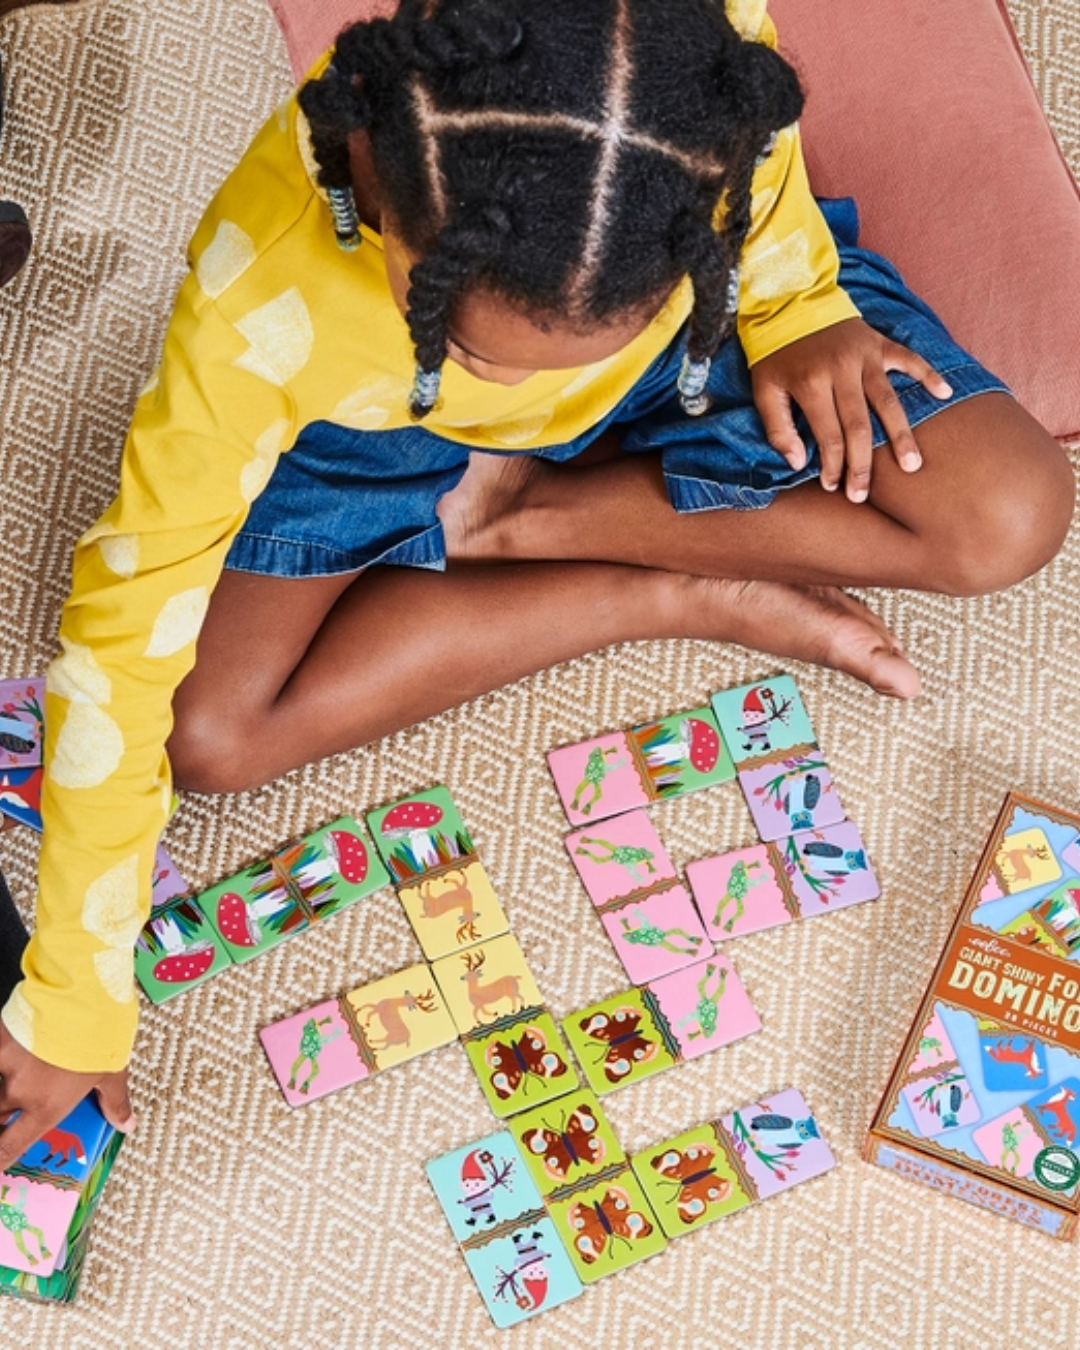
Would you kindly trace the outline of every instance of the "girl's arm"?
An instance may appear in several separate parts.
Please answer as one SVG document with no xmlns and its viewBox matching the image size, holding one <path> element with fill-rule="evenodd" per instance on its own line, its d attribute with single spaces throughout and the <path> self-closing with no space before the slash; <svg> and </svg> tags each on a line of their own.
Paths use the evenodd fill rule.
<svg viewBox="0 0 1080 1350">
<path fill-rule="evenodd" d="M 123 455 L 119 496 L 75 547 L 72 591 L 60 621 L 61 654 L 48 669 L 42 842 L 36 929 L 23 961 L 24 978 L 2 1009 L 3 1026 L 21 1047 L 52 1067 L 98 1074 L 122 1069 L 128 1061 L 136 1024 L 132 948 L 149 911 L 153 852 L 170 810 L 171 778 L 164 747 L 172 726 L 172 694 L 194 663 L 195 641 L 230 543 L 292 434 L 293 406 L 280 382 L 252 372 L 249 345 L 200 288 L 196 269 L 182 287 L 166 337 L 160 371 L 139 399 Z"/>
</svg>

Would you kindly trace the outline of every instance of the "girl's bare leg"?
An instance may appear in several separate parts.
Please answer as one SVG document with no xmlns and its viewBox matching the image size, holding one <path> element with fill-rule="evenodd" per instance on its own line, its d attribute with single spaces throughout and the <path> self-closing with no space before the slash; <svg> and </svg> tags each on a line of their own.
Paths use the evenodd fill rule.
<svg viewBox="0 0 1080 1350">
<path fill-rule="evenodd" d="M 876 450 L 869 501 L 857 506 L 814 482 L 784 492 L 764 511 L 675 514 L 668 502 L 657 457 L 629 456 L 581 468 L 475 454 L 462 486 L 440 506 L 451 557 L 601 559 L 705 575 L 809 584 L 900 587 L 960 594 L 981 594 L 1011 585 L 1045 565 L 1059 550 L 1073 514 L 1075 479 L 1062 449 L 1009 395 L 988 392 L 944 410 L 915 431 L 925 464 L 914 475 L 901 472 L 888 446 Z"/>
<path fill-rule="evenodd" d="M 365 743 L 560 661 L 623 640 L 688 636 L 730 642 L 841 668 L 887 692 L 908 696 L 918 691 L 918 677 L 883 624 L 858 603 L 836 591 L 718 580 L 610 564 L 554 563 L 458 566 L 443 574 L 404 568 L 376 568 L 362 575 L 294 580 L 226 572 L 216 590 L 198 645 L 196 666 L 174 698 L 175 726 L 169 749 L 178 786 L 197 791 L 239 791 L 261 784 L 300 764 Z"/>
</svg>

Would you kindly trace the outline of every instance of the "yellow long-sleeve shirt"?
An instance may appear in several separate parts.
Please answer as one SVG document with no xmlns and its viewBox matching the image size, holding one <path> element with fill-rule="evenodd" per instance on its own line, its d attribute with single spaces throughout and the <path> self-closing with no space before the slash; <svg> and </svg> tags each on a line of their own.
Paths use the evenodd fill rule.
<svg viewBox="0 0 1080 1350">
<path fill-rule="evenodd" d="M 84 1071 L 117 1070 L 128 1060 L 136 1022 L 132 948 L 148 912 L 154 848 L 167 818 L 172 783 L 165 753 L 174 691 L 193 664 L 196 639 L 230 543 L 282 454 L 308 422 L 325 419 L 366 431 L 410 426 L 406 403 L 414 364 L 408 332 L 388 288 L 379 238 L 366 230 L 362 249 L 348 255 L 337 248 L 325 200 L 315 186 L 303 119 L 294 97 L 272 116 L 212 202 L 189 245 L 190 272 L 179 291 L 159 369 L 137 403 L 123 455 L 119 496 L 76 546 L 71 594 L 60 621 L 61 653 L 48 670 L 44 820 L 36 930 L 24 960 L 24 978 L 2 1012 L 7 1029 L 24 1047 L 51 1064 Z M 789 128 L 755 176 L 752 228 L 744 251 L 738 333 L 751 364 L 796 339 L 858 313 L 837 282 L 837 252 L 809 191 L 796 128 Z M 484 382 L 448 362 L 439 407 L 425 422 L 426 430 L 479 449 L 531 449 L 572 440 L 597 422 L 629 391 L 686 320 L 692 299 L 685 284 L 651 325 L 614 357 L 586 370 L 541 372 L 514 388 Z M 775 43 L 763 0 L 729 0 L 729 12 L 743 35 Z"/>
</svg>

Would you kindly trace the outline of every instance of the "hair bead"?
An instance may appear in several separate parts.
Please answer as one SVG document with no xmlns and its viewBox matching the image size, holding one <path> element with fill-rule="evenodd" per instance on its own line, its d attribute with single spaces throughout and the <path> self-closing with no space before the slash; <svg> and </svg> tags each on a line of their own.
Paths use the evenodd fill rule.
<svg viewBox="0 0 1080 1350">
<path fill-rule="evenodd" d="M 361 244 L 358 215 L 353 192 L 350 187 L 332 187 L 327 190 L 328 200 L 338 245 L 343 251 L 355 251 Z"/>
<path fill-rule="evenodd" d="M 411 416 L 420 420 L 434 409 L 439 398 L 442 376 L 441 370 L 426 372 L 417 366 L 415 373 L 413 386 L 409 396 L 408 406 Z"/>
<path fill-rule="evenodd" d="M 726 295 L 725 308 L 727 315 L 732 316 L 737 315 L 740 289 L 740 270 L 736 267 L 730 270 Z"/>
<path fill-rule="evenodd" d="M 697 417 L 705 413 L 711 407 L 712 401 L 706 390 L 712 363 L 708 357 L 695 362 L 688 353 L 683 358 L 677 384 L 681 406 L 688 415 Z"/>
</svg>

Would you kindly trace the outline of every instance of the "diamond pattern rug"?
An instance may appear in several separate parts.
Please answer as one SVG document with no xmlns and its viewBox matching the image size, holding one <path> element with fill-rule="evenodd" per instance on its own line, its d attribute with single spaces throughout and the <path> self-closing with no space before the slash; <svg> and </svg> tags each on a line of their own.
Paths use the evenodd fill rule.
<svg viewBox="0 0 1080 1350">
<path fill-rule="evenodd" d="M 389 892 L 161 1009 L 144 1012 L 133 1076 L 142 1129 L 126 1148 L 105 1197 L 79 1303 L 72 1311 L 0 1305 L 4 1343 L 42 1350 L 246 1350 L 267 1345 L 352 1350 L 470 1350 L 479 1345 L 685 1350 L 1004 1350 L 1018 1344 L 1074 1348 L 1080 1339 L 1075 1250 L 861 1164 L 861 1138 L 1003 792 L 1014 785 L 1068 807 L 1079 800 L 1080 537 L 1074 535 L 1052 568 L 1008 594 L 971 602 L 896 593 L 874 599 L 921 664 L 927 692 L 914 706 L 888 704 L 841 676 L 794 667 L 851 816 L 862 825 L 885 888 L 879 904 L 742 940 L 731 951 L 766 1026 L 764 1033 L 614 1096 L 609 1112 L 625 1146 L 636 1149 L 789 1083 L 806 1093 L 843 1165 L 827 1178 L 727 1219 L 511 1334 L 492 1329 L 422 1173 L 423 1160 L 490 1131 L 493 1122 L 457 1045 L 293 1113 L 284 1106 L 254 1039 L 263 1023 L 419 959 L 409 927 Z M 213 190 L 289 83 L 284 50 L 265 0 L 85 0 L 77 6 L 20 12 L 0 25 L 11 103 L 0 163 L 0 194 L 26 204 L 38 239 L 31 266 L 0 297 L 0 532 L 0 676 L 35 672 L 51 655 L 73 541 L 111 497 L 126 419 L 156 357 L 188 234 Z M 174 856 L 195 883 L 210 883 L 289 835 L 439 780 L 452 787 L 539 981 L 557 1016 L 618 990 L 625 980 L 560 845 L 564 825 L 541 757 L 545 748 L 704 701 L 708 693 L 772 669 L 753 653 L 690 641 L 628 645 L 561 666 L 369 747 L 236 799 L 187 798 L 169 833 Z M 1080 170 L 1080 4 L 1017 0 L 1011 7 L 1048 110 L 1074 171 Z M 727 787 L 655 811 L 677 863 L 753 840 L 753 829 L 736 789 Z M 36 839 L 19 830 L 0 839 L 0 860 L 21 903 L 32 897 Z"/>
</svg>

